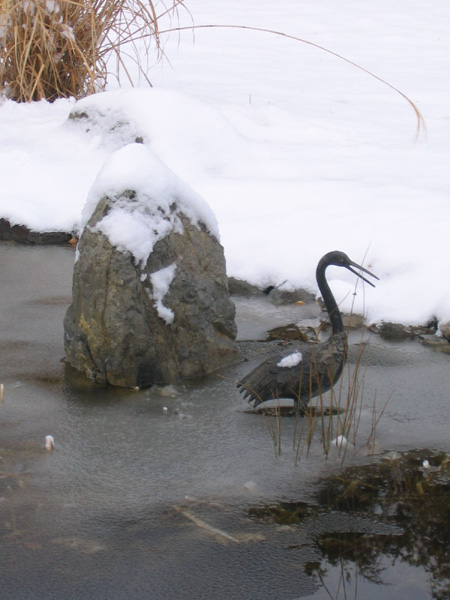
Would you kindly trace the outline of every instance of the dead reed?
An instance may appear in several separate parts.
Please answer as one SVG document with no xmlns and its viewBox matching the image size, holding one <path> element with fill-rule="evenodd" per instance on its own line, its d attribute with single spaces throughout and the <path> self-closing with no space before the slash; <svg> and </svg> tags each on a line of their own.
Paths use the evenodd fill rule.
<svg viewBox="0 0 450 600">
<path fill-rule="evenodd" d="M 161 53 L 161 43 L 158 24 L 160 18 L 176 11 L 184 0 L 172 0 L 170 6 L 145 0 L 0 0 L 0 92 L 5 96 L 19 102 L 46 99 L 52 101 L 58 98 L 69 97 L 80 98 L 104 89 L 109 74 L 107 68 L 108 60 L 112 55 L 116 55 L 118 68 L 122 67 L 128 75 L 123 58 L 124 53 L 128 55 L 134 50 L 135 60 L 139 63 L 139 55 L 135 42 L 153 43 L 157 53 Z"/>
</svg>

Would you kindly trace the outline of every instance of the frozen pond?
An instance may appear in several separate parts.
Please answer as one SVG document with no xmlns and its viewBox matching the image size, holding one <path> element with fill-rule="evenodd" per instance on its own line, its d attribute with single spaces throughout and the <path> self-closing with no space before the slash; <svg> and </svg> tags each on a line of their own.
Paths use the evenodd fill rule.
<svg viewBox="0 0 450 600">
<path fill-rule="evenodd" d="M 325 590 L 302 567 L 319 556 L 315 541 L 319 533 L 331 527 L 390 535 L 390 528 L 340 515 L 337 526 L 331 516 L 312 517 L 299 525 L 287 527 L 251 517 L 251 509 L 272 503 L 313 501 L 319 479 L 343 468 L 336 451 L 325 459 L 318 435 L 308 455 L 297 461 L 294 445 L 295 419 L 280 419 L 281 454 L 276 453 L 267 417 L 250 414 L 234 383 L 260 359 L 244 362 L 215 375 L 166 390 L 126 390 L 100 387 L 85 381 L 63 363 L 63 318 L 70 300 L 74 250 L 68 247 L 23 247 L 0 242 L 0 381 L 4 386 L 4 399 L 0 407 L 0 514 L 1 560 L 0 583 L 3 598 L 25 600 L 61 598 L 106 599 L 293 599 L 303 597 L 326 598 Z M 363 358 L 363 403 L 355 446 L 364 446 L 373 426 L 374 417 L 385 407 L 376 429 L 377 453 L 429 448 L 450 453 L 449 357 L 413 341 L 389 343 L 370 335 Z M 262 299 L 237 299 L 239 339 L 258 339 L 271 327 L 314 316 L 314 310 L 297 307 L 274 307 Z M 386 570 L 384 598 L 431 598 L 426 572 L 406 566 Z M 376 598 L 381 589 L 364 581 L 359 586 L 360 598 Z M 370 461 L 366 456 L 347 451 L 345 465 Z M 56 442 L 52 452 L 45 451 L 45 436 L 51 434 Z M 354 344 L 350 354 L 354 363 L 358 348 Z M 361 334 L 354 333 L 351 340 L 357 344 Z"/>
</svg>

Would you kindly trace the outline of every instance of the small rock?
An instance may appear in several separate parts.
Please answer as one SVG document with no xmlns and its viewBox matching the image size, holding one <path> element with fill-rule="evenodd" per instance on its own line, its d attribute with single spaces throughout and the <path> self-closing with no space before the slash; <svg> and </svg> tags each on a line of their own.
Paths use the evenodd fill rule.
<svg viewBox="0 0 450 600">
<path fill-rule="evenodd" d="M 345 329 L 360 329 L 364 328 L 365 324 L 365 319 L 362 315 L 354 314 L 344 315 L 343 314 L 342 318 Z"/>
<path fill-rule="evenodd" d="M 86 132 L 86 133 L 101 139 L 103 144 L 108 146 L 112 149 L 118 149 L 127 144 L 134 143 L 143 143 L 144 139 L 143 135 L 127 117 L 124 113 L 106 104 L 101 107 L 92 103 L 92 99 L 88 97 L 77 102 L 70 114 L 67 122 L 67 126 L 73 126 Z"/>
<path fill-rule="evenodd" d="M 168 385 L 166 386 L 155 386 L 155 387 L 151 389 L 160 395 L 160 396 L 174 398 L 180 395 L 179 391 L 174 387 L 176 386 Z"/>
<path fill-rule="evenodd" d="M 233 296 L 242 296 L 261 295 L 263 294 L 262 290 L 246 281 L 234 278 L 235 277 L 229 277 L 228 280 L 229 293 Z"/>
<path fill-rule="evenodd" d="M 317 341 L 317 335 L 314 329 L 310 327 L 302 327 L 296 324 L 290 324 L 288 325 L 274 328 L 268 331 L 268 338 L 271 339 L 287 341 L 290 340 L 299 341 L 305 343 L 313 341 Z"/>
<path fill-rule="evenodd" d="M 281 287 L 270 286 L 263 291 L 267 295 L 270 302 L 275 305 L 284 305 L 297 303 L 300 304 L 306 304 L 314 302 L 315 298 L 313 294 L 307 290 L 301 289 L 291 290 L 281 289 Z"/>
<path fill-rule="evenodd" d="M 436 334 L 436 321 L 432 320 L 427 325 L 407 325 L 399 323 L 384 322 L 374 325 L 369 328 L 373 332 L 378 334 L 386 340 L 395 341 L 410 338 L 422 338 L 422 336 L 430 336 Z"/>
<path fill-rule="evenodd" d="M 0 240 L 11 241 L 24 244 L 45 245 L 65 244 L 71 240 L 73 234 L 64 232 L 39 232 L 33 231 L 24 225 L 13 225 L 7 220 L 1 217 L 0 222 Z"/>
<path fill-rule="evenodd" d="M 441 352 L 450 354 L 450 345 L 446 338 L 441 337 L 434 335 L 424 336 L 420 338 L 423 344 L 431 347 Z"/>
<path fill-rule="evenodd" d="M 442 334 L 446 340 L 450 342 L 450 321 L 448 322 L 439 324 L 439 330 Z"/>
<path fill-rule="evenodd" d="M 370 328 L 373 332 L 378 334 L 384 339 L 393 341 L 405 339 L 414 337 L 414 334 L 408 326 L 398 323 L 386 322 L 382 322 L 375 325 Z"/>
</svg>

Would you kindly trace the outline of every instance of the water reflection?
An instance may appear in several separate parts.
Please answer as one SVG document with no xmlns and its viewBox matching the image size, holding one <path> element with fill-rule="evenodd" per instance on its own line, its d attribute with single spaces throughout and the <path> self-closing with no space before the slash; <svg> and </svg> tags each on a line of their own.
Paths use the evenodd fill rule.
<svg viewBox="0 0 450 600">
<path fill-rule="evenodd" d="M 305 571 L 322 588 L 313 598 L 378 598 L 381 592 L 385 599 L 412 598 L 432 598 L 442 600 L 450 599 L 450 457 L 445 453 L 438 453 L 427 450 L 419 450 L 400 454 L 394 454 L 379 462 L 363 466 L 352 466 L 325 481 L 316 495 L 317 504 L 295 503 L 281 503 L 253 509 L 249 513 L 256 519 L 286 525 L 300 524 L 308 526 L 309 521 L 323 522 L 333 514 L 333 523 L 324 531 L 318 531 L 315 544 L 320 552 L 320 558 L 305 563 Z M 356 529 L 344 525 L 343 514 L 354 517 Z M 392 531 L 376 531 L 382 525 L 391 525 Z M 371 527 L 364 521 L 357 523 L 360 518 L 370 519 Z"/>
</svg>

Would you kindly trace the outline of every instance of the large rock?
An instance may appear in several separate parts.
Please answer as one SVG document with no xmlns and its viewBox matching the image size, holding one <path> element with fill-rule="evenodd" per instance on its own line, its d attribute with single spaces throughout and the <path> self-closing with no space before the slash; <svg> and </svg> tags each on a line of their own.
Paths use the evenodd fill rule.
<svg viewBox="0 0 450 600">
<path fill-rule="evenodd" d="M 213 215 L 202 199 L 178 179 L 142 144 L 133 144 L 115 153 L 94 185 L 84 215 L 85 224 L 79 243 L 73 278 L 73 301 L 64 319 L 66 358 L 75 367 L 97 382 L 129 387 L 144 387 L 153 384 L 166 384 L 206 374 L 238 360 L 239 355 L 234 342 L 236 333 L 234 305 L 229 298 L 223 249 L 218 241 L 216 223 Z M 104 194 L 105 189 L 115 191 Z"/>
</svg>

